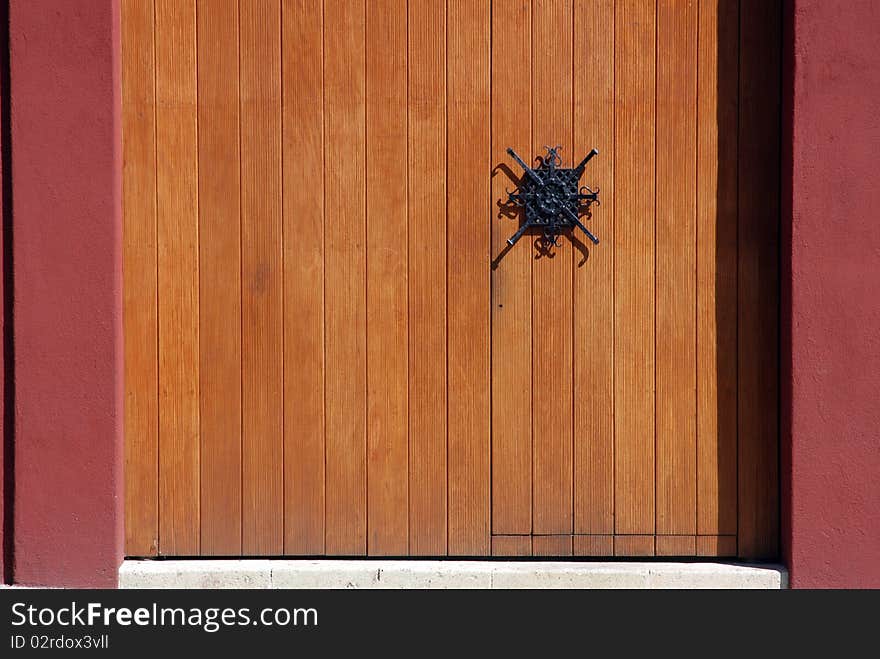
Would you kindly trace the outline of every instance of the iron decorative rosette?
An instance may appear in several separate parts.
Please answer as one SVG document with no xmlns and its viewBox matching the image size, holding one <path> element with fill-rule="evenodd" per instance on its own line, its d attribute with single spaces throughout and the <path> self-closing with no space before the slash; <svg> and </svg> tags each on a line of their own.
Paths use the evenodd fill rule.
<svg viewBox="0 0 880 659">
<path fill-rule="evenodd" d="M 580 214 L 588 214 L 590 205 L 598 202 L 598 189 L 594 190 L 587 186 L 580 186 L 580 179 L 588 162 L 599 152 L 593 148 L 575 168 L 561 168 L 560 146 L 548 147 L 546 156 L 538 159 L 540 164 L 535 168 L 529 167 L 511 147 L 506 152 L 524 169 L 524 175 L 516 190 L 508 193 L 508 203 L 524 210 L 524 219 L 518 230 L 507 242 L 512 246 L 530 228 L 540 229 L 544 246 L 557 245 L 558 235 L 577 226 L 595 244 L 599 244 L 598 238 L 589 231 L 580 219 Z"/>
</svg>

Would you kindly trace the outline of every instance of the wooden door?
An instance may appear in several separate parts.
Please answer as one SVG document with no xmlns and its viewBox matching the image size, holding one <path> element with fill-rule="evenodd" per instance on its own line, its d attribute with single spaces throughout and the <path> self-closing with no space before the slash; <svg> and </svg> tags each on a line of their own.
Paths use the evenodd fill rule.
<svg viewBox="0 0 880 659">
<path fill-rule="evenodd" d="M 123 0 L 124 294 L 126 381 L 126 550 L 129 555 L 668 556 L 776 557 L 778 550 L 778 330 L 780 2 L 740 0 Z M 598 147 L 583 180 L 601 191 L 588 223 L 601 242 L 595 247 L 576 230 L 551 249 L 539 249 L 533 234 L 506 248 L 519 220 L 500 206 L 521 175 L 506 147 L 530 159 L 558 144 L 567 165 Z"/>
</svg>

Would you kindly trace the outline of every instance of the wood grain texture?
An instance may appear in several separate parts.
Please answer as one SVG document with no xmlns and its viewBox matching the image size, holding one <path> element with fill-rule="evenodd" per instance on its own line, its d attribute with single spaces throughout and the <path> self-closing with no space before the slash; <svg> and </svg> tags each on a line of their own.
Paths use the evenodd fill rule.
<svg viewBox="0 0 880 659">
<path fill-rule="evenodd" d="M 407 194 L 407 106 L 400 101 L 407 96 L 407 13 L 405 0 L 367 0 L 366 29 L 366 113 L 367 331 L 368 553 L 372 555 L 405 555 L 408 550 L 408 385 L 407 316 Z"/>
<path fill-rule="evenodd" d="M 574 0 L 574 116 L 573 157 L 583 156 L 595 147 L 601 152 L 587 166 L 580 183 L 600 189 L 600 205 L 592 209 L 593 217 L 585 222 L 602 242 L 594 248 L 581 234 L 575 234 L 583 245 L 590 245 L 586 253 L 574 249 L 573 313 L 574 437 L 573 459 L 574 532 L 590 534 L 612 534 L 614 530 L 614 255 L 615 248 L 614 221 L 615 196 L 614 181 L 615 152 L 614 146 L 614 52 L 614 0 Z M 603 545 L 584 555 L 609 555 L 613 553 L 609 536 L 607 548 Z"/>
<path fill-rule="evenodd" d="M 365 1 L 327 0 L 324 8 L 325 82 L 325 145 L 326 225 L 334 228 L 325 235 L 325 386 L 326 452 L 325 547 L 328 554 L 354 555 L 366 553 L 367 521 L 366 492 L 366 236 L 365 211 Z"/>
<path fill-rule="evenodd" d="M 493 5 L 492 20 L 493 47 L 492 52 L 492 184 L 490 201 L 492 205 L 492 298 L 491 302 L 492 344 L 492 533 L 522 534 L 531 532 L 532 450 L 532 368 L 531 282 L 533 246 L 531 236 L 525 236 L 511 248 L 506 241 L 518 229 L 520 214 L 509 215 L 500 205 L 506 201 L 506 191 L 514 189 L 524 174 L 505 152 L 509 146 L 525 158 L 532 152 L 530 124 L 531 93 L 530 80 L 522 74 L 531 67 L 531 1 L 519 0 Z"/>
<path fill-rule="evenodd" d="M 410 172 L 420 172 L 408 178 L 408 254 L 409 460 L 409 552 L 414 555 L 445 555 L 447 547 L 447 269 L 446 97 L 446 0 L 424 0 L 408 4 L 408 163 Z"/>
<path fill-rule="evenodd" d="M 491 540 L 492 556 L 531 556 L 532 535 L 493 535 Z"/>
<path fill-rule="evenodd" d="M 697 223 L 697 533 L 706 535 L 735 534 L 737 529 L 737 189 L 738 21 L 738 0 L 701 0 L 699 8 Z"/>
<path fill-rule="evenodd" d="M 156 131 L 158 271 L 159 487 L 159 552 L 168 555 L 193 555 L 199 553 L 200 468 L 199 461 L 199 267 L 198 164 L 196 50 L 196 13 L 194 0 L 183 2 L 157 0 L 155 7 L 156 33 Z"/>
<path fill-rule="evenodd" d="M 578 556 L 609 557 L 614 555 L 614 537 L 611 535 L 575 535 L 573 538 L 573 555 Z"/>
<path fill-rule="evenodd" d="M 775 559 L 778 553 L 779 511 L 778 482 L 778 450 L 779 232 L 779 161 L 781 3 L 742 0 L 740 12 L 740 65 L 738 225 L 738 373 L 739 470 L 738 475 L 738 550 L 741 557 L 751 559 Z"/>
<path fill-rule="evenodd" d="M 267 0 L 126 0 L 122 1 L 126 495 L 126 552 L 133 555 L 553 555 L 610 556 L 692 555 L 774 559 L 778 554 L 779 3 L 750 0 L 421 0 Z M 602 241 L 594 247 L 576 231 L 545 255 L 528 236 L 507 250 L 516 222 L 497 206 L 521 174 L 504 151 L 510 145 L 530 160 L 547 144 L 562 144 L 565 164 L 598 147 L 581 182 L 600 189 L 601 204 L 585 219 Z"/>
<path fill-rule="evenodd" d="M 533 533 L 572 533 L 572 384 L 572 243 L 565 236 L 557 246 L 545 251 L 539 249 L 533 262 L 533 294 L 532 298 L 533 360 Z M 564 166 L 574 166 L 567 148 L 572 139 L 572 0 L 534 0 L 532 23 L 532 72 L 534 97 L 542 100 L 534 104 L 532 122 L 532 153 L 542 155 L 544 145 L 563 147 Z"/>
<path fill-rule="evenodd" d="M 696 215 L 697 148 L 696 143 L 697 74 L 697 0 L 659 0 L 657 10 L 656 194 L 656 533 L 690 535 L 696 534 Z M 684 544 L 661 545 L 659 538 L 656 551 L 684 551 Z"/>
<path fill-rule="evenodd" d="M 737 555 L 737 539 L 736 535 L 699 535 L 696 539 L 696 552 L 698 556 L 732 557 Z"/>
<path fill-rule="evenodd" d="M 447 255 L 448 261 L 448 446 L 448 552 L 452 555 L 488 555 L 490 551 L 490 251 L 490 188 L 491 156 L 490 125 L 490 2 L 486 0 L 449 0 L 448 5 L 448 104 L 448 152 L 457 158 L 448 163 Z"/>
<path fill-rule="evenodd" d="M 625 534 L 649 534 L 654 532 L 654 408 L 654 327 L 655 323 L 654 218 L 655 133 L 654 126 L 655 94 L 655 4 L 646 0 L 621 0 L 616 3 L 615 28 L 615 200 L 614 220 L 615 242 L 614 264 L 615 298 L 614 374 L 615 384 L 615 532 Z M 621 550 L 615 541 L 615 554 L 622 555 Z M 641 556 L 644 548 L 633 545 Z M 633 544 L 629 540 L 620 547 Z"/>
<path fill-rule="evenodd" d="M 241 59 L 241 160 L 242 404 L 242 550 L 246 555 L 277 555 L 283 550 L 283 336 L 281 178 L 281 43 L 279 0 L 267 0 L 259 3 L 242 3 L 240 21 Z"/>
<path fill-rule="evenodd" d="M 239 89 L 238 8 L 236 1 L 207 2 L 200 0 L 197 5 L 198 27 L 199 189 L 199 307 L 201 475 L 200 498 L 201 553 L 208 555 L 235 555 L 241 552 L 242 467 L 241 462 L 241 324 L 229 320 L 241 318 Z"/>
<path fill-rule="evenodd" d="M 655 546 L 655 554 L 658 556 L 682 557 L 696 555 L 696 535 L 657 535 Z"/>
<path fill-rule="evenodd" d="M 655 542 L 656 536 L 652 535 L 614 535 L 614 555 L 624 557 L 646 557 L 655 555 Z"/>
<path fill-rule="evenodd" d="M 532 556 L 556 557 L 571 556 L 573 539 L 571 535 L 535 535 L 532 539 Z"/>
<path fill-rule="evenodd" d="M 158 552 L 158 378 L 156 168 L 156 122 L 154 16 L 152 0 L 124 0 L 121 6 L 122 56 L 123 203 L 123 293 L 125 394 L 124 415 L 125 459 L 125 550 L 128 555 L 151 556 Z"/>
<path fill-rule="evenodd" d="M 324 552 L 324 254 L 325 232 L 324 204 L 323 75 L 323 16 L 321 0 L 285 0 L 282 6 L 282 107 L 284 318 L 284 548 L 286 554 L 315 555 Z"/>
</svg>

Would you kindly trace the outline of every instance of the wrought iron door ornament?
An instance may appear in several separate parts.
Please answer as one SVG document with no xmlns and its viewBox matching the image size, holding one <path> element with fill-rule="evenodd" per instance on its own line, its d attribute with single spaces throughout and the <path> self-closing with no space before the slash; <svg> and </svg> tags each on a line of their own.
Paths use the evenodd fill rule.
<svg viewBox="0 0 880 659">
<path fill-rule="evenodd" d="M 588 212 L 591 204 L 598 203 L 598 189 L 593 190 L 587 186 L 578 187 L 580 179 L 588 162 L 599 152 L 593 148 L 575 168 L 560 168 L 561 160 L 559 153 L 561 146 L 551 147 L 547 146 L 547 155 L 540 159 L 540 165 L 536 168 L 530 168 L 511 147 L 506 151 L 523 169 L 525 174 L 516 190 L 508 193 L 508 202 L 524 210 L 524 220 L 518 230 L 507 242 L 511 247 L 529 228 L 536 227 L 542 231 L 542 238 L 546 246 L 556 245 L 560 234 L 575 227 L 581 229 L 594 244 L 599 244 L 599 240 L 586 227 L 580 220 L 579 214 Z"/>
</svg>

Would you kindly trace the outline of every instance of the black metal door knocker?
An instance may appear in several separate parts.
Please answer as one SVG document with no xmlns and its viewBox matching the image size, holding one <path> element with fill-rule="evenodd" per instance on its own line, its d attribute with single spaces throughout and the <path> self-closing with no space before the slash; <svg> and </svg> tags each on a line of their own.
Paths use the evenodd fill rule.
<svg viewBox="0 0 880 659">
<path fill-rule="evenodd" d="M 558 235 L 575 227 L 581 229 L 594 244 L 599 245 L 599 239 L 587 229 L 580 219 L 581 214 L 589 214 L 589 206 L 594 203 L 598 204 L 598 187 L 595 191 L 587 186 L 579 186 L 580 179 L 588 162 L 600 152 L 593 148 L 575 168 L 561 168 L 560 146 L 548 147 L 546 156 L 539 158 L 540 164 L 535 168 L 530 168 L 511 147 L 506 151 L 523 169 L 525 174 L 514 191 L 508 193 L 508 203 L 524 209 L 524 219 L 517 232 L 506 241 L 511 247 L 529 228 L 536 227 L 542 231 L 542 239 L 545 246 L 557 245 Z"/>
</svg>

